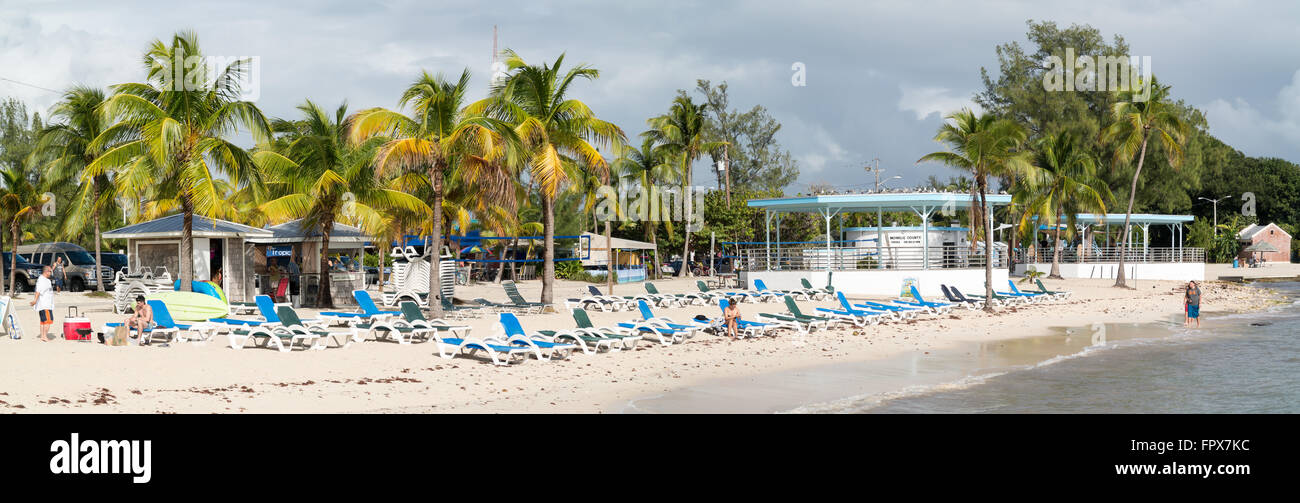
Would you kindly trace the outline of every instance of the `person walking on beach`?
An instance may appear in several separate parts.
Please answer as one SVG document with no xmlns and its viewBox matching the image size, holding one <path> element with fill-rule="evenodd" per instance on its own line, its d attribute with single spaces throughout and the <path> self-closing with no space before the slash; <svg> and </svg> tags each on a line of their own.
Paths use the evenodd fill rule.
<svg viewBox="0 0 1300 503">
<path fill-rule="evenodd" d="M 53 271 L 51 266 L 47 265 L 42 267 L 42 275 L 38 278 L 35 292 L 37 297 L 30 303 L 38 313 L 40 324 L 40 340 L 43 342 L 49 342 L 48 333 L 54 321 L 53 316 L 54 302 L 53 298 L 54 292 L 53 284 L 51 278 Z"/>
<path fill-rule="evenodd" d="M 1196 328 L 1199 328 L 1199 313 L 1201 294 L 1199 287 L 1195 281 L 1190 281 L 1186 289 L 1185 296 L 1185 308 L 1186 312 L 1185 323 L 1185 327 L 1190 326 L 1191 320 L 1196 320 Z"/>
<path fill-rule="evenodd" d="M 61 256 L 56 258 L 54 265 L 53 278 L 55 289 L 60 292 L 64 291 L 67 281 L 63 258 Z"/>
<path fill-rule="evenodd" d="M 724 318 L 727 335 L 734 341 L 738 335 L 738 321 L 740 317 L 740 313 L 736 302 L 730 302 L 724 312 Z"/>
</svg>

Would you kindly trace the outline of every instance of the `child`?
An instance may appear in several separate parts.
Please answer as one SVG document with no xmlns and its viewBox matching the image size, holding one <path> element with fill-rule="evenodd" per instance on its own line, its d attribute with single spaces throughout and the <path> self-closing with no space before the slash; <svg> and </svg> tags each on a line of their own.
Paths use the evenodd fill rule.
<svg viewBox="0 0 1300 503">
<path fill-rule="evenodd" d="M 1192 319 L 1195 320 L 1197 328 L 1199 328 L 1199 312 L 1201 293 L 1197 284 L 1195 281 L 1190 281 L 1185 292 L 1185 307 L 1186 311 L 1185 326 L 1189 326 Z"/>
</svg>

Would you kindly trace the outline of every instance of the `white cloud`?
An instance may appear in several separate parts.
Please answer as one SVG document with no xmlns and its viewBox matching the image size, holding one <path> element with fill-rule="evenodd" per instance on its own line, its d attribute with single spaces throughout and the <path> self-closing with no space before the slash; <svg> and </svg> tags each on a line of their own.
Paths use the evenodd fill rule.
<svg viewBox="0 0 1300 503">
<path fill-rule="evenodd" d="M 914 113 L 917 120 L 923 120 L 936 113 L 941 117 L 949 113 L 965 108 L 970 108 L 978 112 L 980 108 L 969 99 L 970 93 L 956 93 L 945 87 L 911 87 L 904 85 L 900 85 L 901 96 L 897 104 L 899 111 L 910 111 Z"/>
<path fill-rule="evenodd" d="M 30 84 L 23 85 L 8 81 L 0 81 L 0 96 L 10 96 L 27 102 L 33 111 L 45 112 L 61 95 L 62 90 L 75 83 L 100 86 L 129 81 L 139 73 L 138 65 L 131 64 L 139 61 L 139 50 L 124 40 L 62 25 L 52 30 L 30 16 L 1 16 L 0 21 L 0 72 L 0 77 Z"/>
<path fill-rule="evenodd" d="M 1300 142 L 1300 69 L 1292 75 L 1291 81 L 1277 92 L 1272 114 L 1266 113 L 1242 98 L 1216 99 L 1200 107 L 1206 114 L 1211 133 L 1223 141 L 1252 156 L 1283 156 L 1294 155 L 1294 145 Z"/>
</svg>

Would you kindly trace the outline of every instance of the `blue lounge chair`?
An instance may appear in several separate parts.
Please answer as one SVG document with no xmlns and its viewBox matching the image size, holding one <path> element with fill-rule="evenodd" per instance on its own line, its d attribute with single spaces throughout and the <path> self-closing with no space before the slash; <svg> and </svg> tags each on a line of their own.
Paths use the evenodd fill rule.
<svg viewBox="0 0 1300 503">
<path fill-rule="evenodd" d="M 535 333 L 530 335 L 525 331 L 514 313 L 499 313 L 499 323 L 504 331 L 507 338 L 506 342 L 511 345 L 526 347 L 534 347 L 547 353 L 537 352 L 539 359 L 549 360 L 550 358 L 565 359 L 578 347 L 573 344 L 559 343 L 546 340 L 545 336 Z"/>
<path fill-rule="evenodd" d="M 753 337 L 761 335 L 773 335 L 767 331 L 778 327 L 793 328 L 800 331 L 806 331 L 799 324 L 792 321 L 785 321 L 765 322 L 747 321 L 738 317 L 736 321 L 738 330 L 746 337 Z M 719 307 L 724 312 L 730 304 L 727 299 L 718 299 Z"/>
<path fill-rule="evenodd" d="M 697 331 L 701 328 L 701 324 L 694 322 L 687 324 L 678 323 L 668 317 L 655 316 L 647 302 L 643 300 L 638 300 L 637 303 L 639 311 L 642 317 L 641 321 L 654 324 L 658 324 L 674 330 L 683 331 L 687 333 L 687 337 L 693 337 Z"/>
<path fill-rule="evenodd" d="M 696 284 L 701 293 L 712 296 L 733 299 L 742 301 L 745 300 L 758 300 L 764 296 L 756 292 L 742 291 L 728 291 L 710 290 L 703 280 L 697 280 Z"/>
<path fill-rule="evenodd" d="M 1053 298 L 1052 295 L 1042 292 L 1024 292 L 1020 291 L 1013 281 L 1009 279 L 1008 283 L 1011 289 L 1011 293 L 1014 295 L 1029 296 L 1030 300 L 1036 302 Z"/>
<path fill-rule="evenodd" d="M 815 311 L 827 313 L 835 317 L 843 319 L 851 322 L 857 326 L 864 326 L 870 324 L 878 324 L 882 320 L 880 313 L 876 311 L 871 311 L 853 308 L 843 296 L 843 292 L 836 292 L 840 302 L 841 309 L 817 307 Z"/>
<path fill-rule="evenodd" d="M 255 301 L 261 316 L 266 323 L 277 324 L 282 324 L 277 312 L 277 308 L 280 304 L 275 303 L 270 296 L 264 295 L 256 295 Z M 300 319 L 299 321 L 305 326 L 317 326 L 327 324 L 329 320 L 315 319 Z"/>
<path fill-rule="evenodd" d="M 349 324 L 354 322 L 369 323 L 391 317 L 401 315 L 401 311 L 388 311 L 380 310 L 373 301 L 368 292 L 364 290 L 354 290 L 352 293 L 355 300 L 357 301 L 359 310 L 358 312 L 324 312 L 318 313 L 324 318 Z"/>
<path fill-rule="evenodd" d="M 912 285 L 910 288 L 914 301 L 908 301 L 901 299 L 897 299 L 892 302 L 906 306 L 919 307 L 924 308 L 937 314 L 943 314 L 952 310 L 953 304 L 941 302 L 931 302 L 924 300 L 916 286 Z"/>
<path fill-rule="evenodd" d="M 147 345 L 152 343 L 155 336 L 169 336 L 174 342 L 183 342 L 187 340 L 180 333 L 185 332 L 191 332 L 199 335 L 198 342 L 204 342 L 210 334 L 210 327 L 202 325 L 186 324 L 177 323 L 171 316 L 165 304 L 159 300 L 147 300 L 155 326 L 146 330 L 142 335 L 135 327 L 131 327 L 131 331 L 136 334 L 141 345 Z M 106 329 L 122 326 L 123 323 L 105 323 Z"/>
<path fill-rule="evenodd" d="M 774 290 L 768 289 L 765 283 L 762 279 L 755 279 L 754 282 L 756 290 L 760 294 L 768 294 L 780 298 L 786 296 L 793 296 L 797 298 L 802 297 L 802 300 L 811 300 L 811 296 L 807 293 L 802 291 L 786 290 Z"/>
<path fill-rule="evenodd" d="M 853 306 L 859 308 L 893 313 L 892 318 L 896 320 L 916 318 L 920 313 L 927 312 L 927 310 L 919 307 L 880 303 L 871 301 L 863 301 Z"/>
</svg>

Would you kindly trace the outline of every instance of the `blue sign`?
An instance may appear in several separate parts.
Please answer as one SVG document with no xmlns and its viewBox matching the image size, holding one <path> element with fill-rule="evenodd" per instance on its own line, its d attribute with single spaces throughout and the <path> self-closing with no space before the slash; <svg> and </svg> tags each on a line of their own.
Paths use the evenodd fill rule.
<svg viewBox="0 0 1300 503">
<path fill-rule="evenodd" d="M 290 257 L 292 254 L 292 246 L 272 246 L 267 248 L 267 257 Z"/>
</svg>

